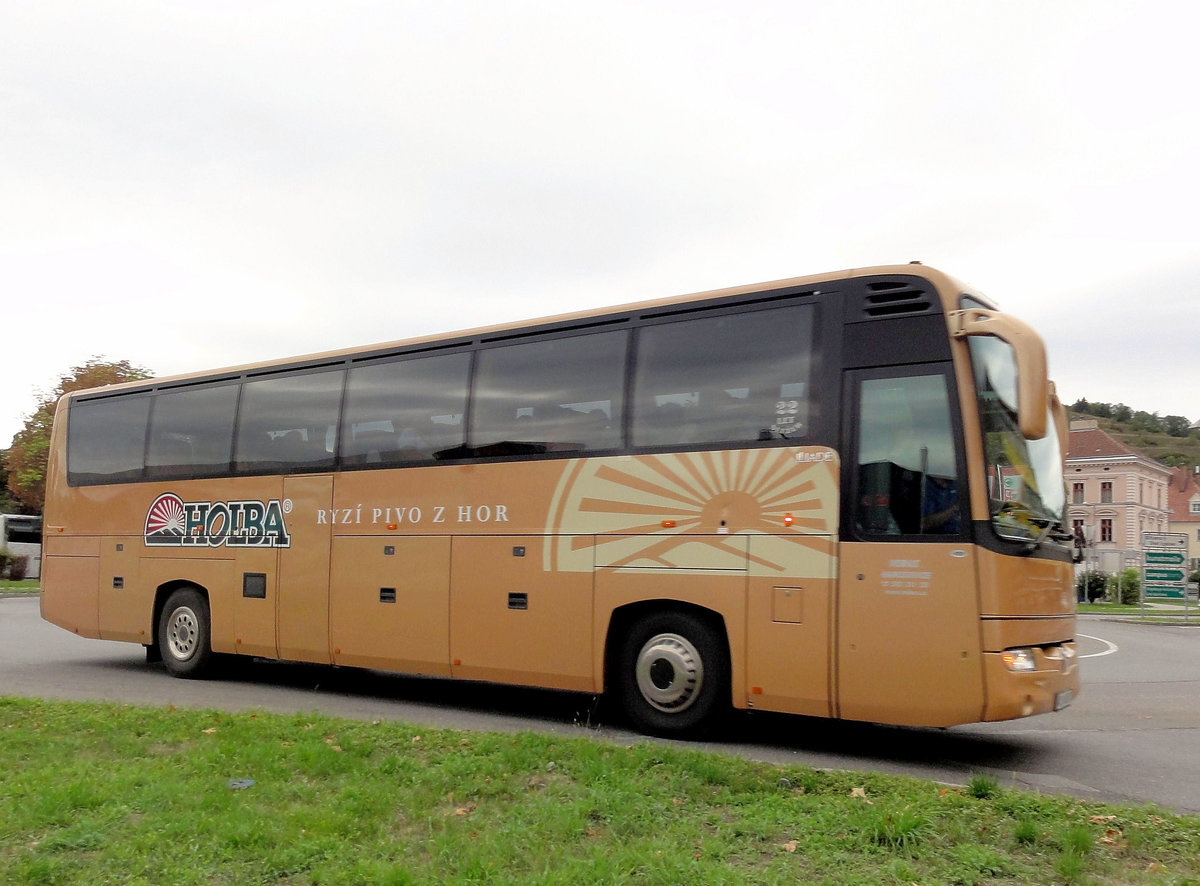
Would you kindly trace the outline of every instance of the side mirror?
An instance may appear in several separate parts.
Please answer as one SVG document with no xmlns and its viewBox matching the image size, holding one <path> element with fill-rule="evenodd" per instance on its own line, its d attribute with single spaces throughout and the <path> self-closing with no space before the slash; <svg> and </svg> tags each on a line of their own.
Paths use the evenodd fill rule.
<svg viewBox="0 0 1200 886">
<path fill-rule="evenodd" d="M 951 312 L 947 316 L 952 338 L 959 339 L 975 336 L 993 336 L 1008 344 L 1015 352 L 1018 372 L 1017 383 L 1017 414 L 1020 431 L 1028 439 L 1041 439 L 1046 435 L 1048 406 L 1051 392 L 1047 374 L 1047 361 L 1043 340 L 1030 326 L 1012 316 L 996 311 L 979 308 L 970 308 Z"/>
</svg>

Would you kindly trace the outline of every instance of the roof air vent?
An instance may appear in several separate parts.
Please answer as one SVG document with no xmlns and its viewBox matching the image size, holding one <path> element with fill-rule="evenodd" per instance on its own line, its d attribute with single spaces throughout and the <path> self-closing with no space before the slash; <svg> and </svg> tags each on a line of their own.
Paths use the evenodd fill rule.
<svg viewBox="0 0 1200 886">
<path fill-rule="evenodd" d="M 930 293 L 919 286 L 917 280 L 879 280 L 867 283 L 863 306 L 864 314 L 869 318 L 879 318 L 903 315 L 922 314 L 929 313 L 933 307 L 934 301 Z"/>
</svg>

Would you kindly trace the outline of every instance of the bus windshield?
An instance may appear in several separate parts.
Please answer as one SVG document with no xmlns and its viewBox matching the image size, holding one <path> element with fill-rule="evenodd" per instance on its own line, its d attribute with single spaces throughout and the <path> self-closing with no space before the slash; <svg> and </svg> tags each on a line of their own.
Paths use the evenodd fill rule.
<svg viewBox="0 0 1200 886">
<path fill-rule="evenodd" d="M 1061 442 L 1052 416 L 1048 416 L 1046 435 L 1040 439 L 1030 440 L 1020 433 L 1017 415 L 1017 358 L 1012 347 L 994 336 L 973 337 L 969 343 L 979 404 L 987 470 L 990 512 L 993 527 L 1001 537 L 1022 540 L 1040 540 L 1052 533 L 1061 533 L 1066 503 Z"/>
</svg>

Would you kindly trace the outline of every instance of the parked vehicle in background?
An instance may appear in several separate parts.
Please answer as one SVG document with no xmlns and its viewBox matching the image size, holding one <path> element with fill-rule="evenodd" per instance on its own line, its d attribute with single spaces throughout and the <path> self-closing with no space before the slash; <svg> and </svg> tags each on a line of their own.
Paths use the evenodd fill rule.
<svg viewBox="0 0 1200 886">
<path fill-rule="evenodd" d="M 43 518 L 39 516 L 0 514 L 0 551 L 6 552 L 10 557 L 25 557 L 23 578 L 36 579 L 40 577 L 42 548 L 42 526 Z"/>
</svg>

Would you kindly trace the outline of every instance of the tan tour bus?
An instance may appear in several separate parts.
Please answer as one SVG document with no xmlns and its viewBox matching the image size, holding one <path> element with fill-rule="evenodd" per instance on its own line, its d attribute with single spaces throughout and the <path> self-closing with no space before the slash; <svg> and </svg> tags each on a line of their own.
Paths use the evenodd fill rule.
<svg viewBox="0 0 1200 886">
<path fill-rule="evenodd" d="M 669 734 L 696 730 L 730 707 L 899 724 L 939 726 L 1022 717 L 1064 708 L 1078 690 L 1071 552 L 1064 526 L 1065 415 L 1047 375 L 1043 342 L 1032 329 L 949 276 L 916 263 L 805 277 L 325 354 L 74 392 L 60 401 L 52 434 L 45 510 L 42 611 L 44 618 L 81 636 L 140 643 L 174 675 L 199 677 L 218 656 L 251 656 L 610 694 L 640 730 Z"/>
</svg>

